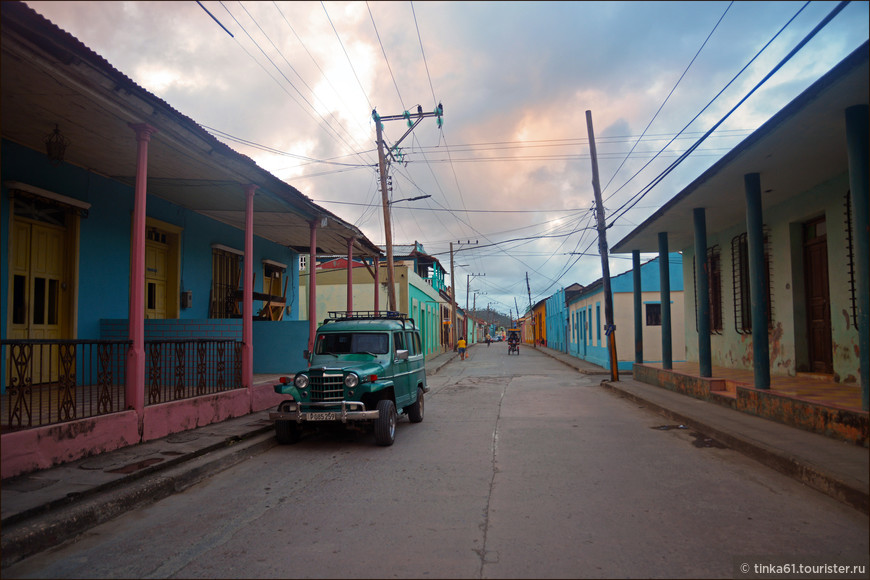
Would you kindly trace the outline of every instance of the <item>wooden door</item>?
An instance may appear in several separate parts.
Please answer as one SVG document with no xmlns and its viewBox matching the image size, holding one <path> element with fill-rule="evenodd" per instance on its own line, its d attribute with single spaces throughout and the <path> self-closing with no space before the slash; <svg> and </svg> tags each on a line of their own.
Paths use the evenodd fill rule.
<svg viewBox="0 0 870 580">
<path fill-rule="evenodd" d="M 820 218 L 804 224 L 804 249 L 806 284 L 806 312 L 808 323 L 808 346 L 810 371 L 820 373 L 833 373 L 832 331 L 830 313 L 828 267 L 825 218 Z"/>
<path fill-rule="evenodd" d="M 65 338 L 65 301 L 61 298 L 67 287 L 64 265 L 66 229 L 62 227 L 14 219 L 12 228 L 10 274 L 11 312 L 9 330 L 9 338 L 15 340 L 59 340 Z M 33 383 L 53 382 L 57 379 L 58 359 L 46 351 L 34 354 Z"/>
</svg>

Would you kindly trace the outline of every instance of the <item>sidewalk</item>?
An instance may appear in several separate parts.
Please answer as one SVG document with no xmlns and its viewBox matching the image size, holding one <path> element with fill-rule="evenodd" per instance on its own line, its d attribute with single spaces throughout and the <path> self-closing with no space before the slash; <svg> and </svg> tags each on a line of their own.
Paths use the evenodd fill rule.
<svg viewBox="0 0 870 580">
<path fill-rule="evenodd" d="M 867 514 L 870 504 L 870 450 L 834 439 L 714 404 L 632 379 L 630 373 L 619 371 L 619 382 L 610 381 L 610 371 L 556 350 L 538 346 L 537 350 L 570 366 L 585 374 L 601 376 L 601 386 L 667 417 L 669 421 L 684 425 L 807 485 Z"/>
<path fill-rule="evenodd" d="M 269 419 L 269 409 L 179 433 L 160 439 L 124 448 L 2 481 L 0 488 L 0 567 L 4 568 L 22 559 L 54 546 L 127 511 L 142 507 L 184 490 L 213 475 L 276 445 L 273 422 Z M 427 361 L 427 376 L 433 375 L 458 354 L 448 351 Z"/>
</svg>

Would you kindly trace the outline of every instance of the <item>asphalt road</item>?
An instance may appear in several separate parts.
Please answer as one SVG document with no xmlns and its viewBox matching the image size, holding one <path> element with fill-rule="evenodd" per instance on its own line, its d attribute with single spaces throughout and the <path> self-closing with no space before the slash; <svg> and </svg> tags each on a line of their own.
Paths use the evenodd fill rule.
<svg viewBox="0 0 870 580">
<path fill-rule="evenodd" d="M 317 433 L 295 445 L 275 447 L 180 494 L 92 529 L 79 539 L 5 569 L 3 577 L 208 578 L 313 577 L 322 578 L 426 578 L 735 577 L 741 563 L 780 562 L 867 563 L 868 517 L 691 431 L 667 424 L 663 418 L 598 386 L 602 377 L 583 375 L 544 355 L 523 347 L 519 356 L 509 355 L 505 344 L 475 345 L 467 361 L 453 360 L 431 379 L 423 423 L 412 424 L 402 417 L 393 447 L 377 447 L 371 434 Z"/>
</svg>

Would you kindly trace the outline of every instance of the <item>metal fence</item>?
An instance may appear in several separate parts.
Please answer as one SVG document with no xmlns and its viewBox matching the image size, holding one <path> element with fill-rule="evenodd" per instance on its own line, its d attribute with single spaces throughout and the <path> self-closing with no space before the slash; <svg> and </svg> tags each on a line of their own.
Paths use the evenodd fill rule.
<svg viewBox="0 0 870 580">
<path fill-rule="evenodd" d="M 122 411 L 127 408 L 125 388 L 127 367 L 127 354 L 132 343 L 127 340 L 2 340 L 4 392 L 0 396 L 0 428 L 4 432 L 44 426 Z M 186 339 L 184 340 L 145 341 L 146 369 L 146 405 L 175 401 L 242 388 L 241 343 L 234 340 Z"/>
<path fill-rule="evenodd" d="M 1 427 L 3 431 L 20 430 L 117 412 L 126 407 L 124 387 L 126 370 L 126 354 L 131 343 L 127 341 L 53 340 L 1 340 L 0 345 L 4 359 L 5 391 L 0 398 L 2 405 Z"/>
<path fill-rule="evenodd" d="M 204 339 L 183 339 L 185 340 L 145 341 L 145 348 L 147 364 L 146 373 L 147 404 L 155 404 L 217 393 L 242 387 L 241 347 L 243 343 L 232 340 Z"/>
</svg>

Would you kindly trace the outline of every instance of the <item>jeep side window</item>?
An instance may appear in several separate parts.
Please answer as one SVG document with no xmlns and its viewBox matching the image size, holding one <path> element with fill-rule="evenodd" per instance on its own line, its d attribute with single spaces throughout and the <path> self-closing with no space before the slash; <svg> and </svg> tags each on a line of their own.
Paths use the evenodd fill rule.
<svg viewBox="0 0 870 580">
<path fill-rule="evenodd" d="M 409 356 L 420 354 L 421 350 L 419 346 L 419 340 L 414 340 L 418 338 L 415 332 L 406 332 L 406 342 L 407 348 L 409 352 Z"/>
<path fill-rule="evenodd" d="M 393 334 L 394 340 L 394 351 L 402 350 L 406 349 L 404 338 L 404 333 L 400 332 L 396 332 Z"/>
</svg>

